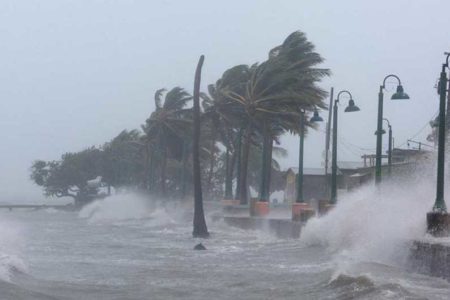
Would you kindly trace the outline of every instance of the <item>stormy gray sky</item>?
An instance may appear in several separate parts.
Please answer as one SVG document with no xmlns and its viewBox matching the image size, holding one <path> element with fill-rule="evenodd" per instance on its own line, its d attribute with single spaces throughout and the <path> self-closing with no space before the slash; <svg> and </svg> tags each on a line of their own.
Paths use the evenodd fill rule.
<svg viewBox="0 0 450 300">
<path fill-rule="evenodd" d="M 424 141 L 430 129 L 426 124 L 437 111 L 438 101 L 434 87 L 444 58 L 443 51 L 450 51 L 450 0 L 381 0 L 377 1 L 291 0 L 208 1 L 204 0 L 99 1 L 91 0 L 64 1 L 60 0 L 33 1 L 1 0 L 0 5 L 0 126 L 2 134 L 0 164 L 0 201 L 41 199 L 40 190 L 30 182 L 28 169 L 34 159 L 57 160 L 62 153 L 104 143 L 124 129 L 139 128 L 153 109 L 153 93 L 157 88 L 181 86 L 192 92 L 194 68 L 200 53 L 206 56 L 202 85 L 215 82 L 225 69 L 237 64 L 263 61 L 272 47 L 281 43 L 288 34 L 296 30 L 304 31 L 326 60 L 323 66 L 332 69 L 333 75 L 322 83 L 323 88 L 349 89 L 362 112 L 344 115 L 341 105 L 339 124 L 339 160 L 360 160 L 361 153 L 372 153 L 375 146 L 376 109 L 378 88 L 385 75 L 394 73 L 400 76 L 410 101 L 385 101 L 385 115 L 393 125 L 396 145 L 401 145 L 409 138 Z M 305 166 L 320 168 L 324 143 L 324 123 L 318 131 L 310 134 L 305 143 Z M 286 167 L 297 164 L 298 138 L 288 136 L 281 140 L 291 155 L 281 163 Z M 387 100 L 395 88 L 395 84 L 388 84 Z"/>
</svg>

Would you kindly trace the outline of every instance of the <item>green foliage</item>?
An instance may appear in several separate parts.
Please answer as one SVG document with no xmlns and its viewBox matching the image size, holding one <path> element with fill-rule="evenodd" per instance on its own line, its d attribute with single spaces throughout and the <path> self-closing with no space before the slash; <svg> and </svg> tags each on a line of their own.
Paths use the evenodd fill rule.
<svg viewBox="0 0 450 300">
<path fill-rule="evenodd" d="M 88 181 L 94 179 L 99 176 L 103 163 L 102 151 L 93 147 L 82 151 L 74 153 L 67 153 L 63 155 L 59 161 L 51 161 L 47 162 L 39 160 L 34 162 L 31 168 L 31 179 L 38 185 L 43 187 L 45 196 L 67 197 L 71 197 L 80 202 L 86 202 L 98 196 L 98 186 L 89 185 Z"/>
<path fill-rule="evenodd" d="M 128 131 L 124 130 L 116 137 L 102 147 L 103 153 L 102 166 L 98 171 L 102 176 L 105 183 L 116 188 L 136 186 L 140 179 L 141 180 L 142 172 L 144 171 L 142 162 L 143 158 L 143 153 L 145 145 L 142 141 L 142 136 L 140 132 L 136 130 Z"/>
<path fill-rule="evenodd" d="M 222 198 L 225 180 L 231 186 L 232 179 L 236 180 L 239 171 L 244 171 L 242 178 L 249 178 L 248 184 L 243 181 L 246 190 L 249 185 L 257 190 L 263 176 L 272 177 L 261 173 L 262 164 L 270 164 L 269 171 L 279 177 L 279 164 L 270 156 L 278 154 L 287 155 L 281 147 L 272 147 L 273 142 L 278 143 L 280 136 L 287 132 L 299 133 L 299 116 L 301 111 L 311 112 L 316 108 L 327 108 L 323 100 L 326 94 L 318 85 L 322 78 L 329 75 L 329 70 L 316 67 L 324 61 L 302 32 L 293 32 L 279 45 L 269 51 L 267 60 L 261 63 L 237 65 L 226 70 L 216 82 L 208 86 L 208 93 L 199 93 L 202 101 L 200 152 L 201 178 L 206 187 L 206 199 Z M 31 168 L 31 179 L 44 190 L 44 195 L 79 197 L 94 194 L 98 197 L 98 189 L 89 190 L 88 181 L 101 176 L 103 185 L 121 189 L 142 189 L 165 198 L 184 197 L 192 191 L 192 160 L 193 114 L 190 94 L 180 86 L 168 90 L 159 88 L 154 95 L 155 109 L 142 126 L 141 130 L 124 131 L 101 147 L 92 147 L 79 152 L 65 154 L 57 161 L 35 161 Z M 243 154 L 243 168 L 237 170 L 238 157 Z M 242 153 L 238 153 L 238 144 L 242 145 Z M 225 150 L 229 154 L 227 160 Z"/>
</svg>

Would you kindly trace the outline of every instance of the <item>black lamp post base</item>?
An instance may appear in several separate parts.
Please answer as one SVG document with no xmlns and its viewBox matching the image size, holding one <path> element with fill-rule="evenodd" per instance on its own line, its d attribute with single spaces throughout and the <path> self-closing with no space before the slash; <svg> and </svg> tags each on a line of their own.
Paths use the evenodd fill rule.
<svg viewBox="0 0 450 300">
<path fill-rule="evenodd" d="M 450 236 L 450 214 L 446 213 L 436 212 L 431 212 L 427 213 L 427 232 L 432 235 L 436 237 L 445 237 Z"/>
</svg>

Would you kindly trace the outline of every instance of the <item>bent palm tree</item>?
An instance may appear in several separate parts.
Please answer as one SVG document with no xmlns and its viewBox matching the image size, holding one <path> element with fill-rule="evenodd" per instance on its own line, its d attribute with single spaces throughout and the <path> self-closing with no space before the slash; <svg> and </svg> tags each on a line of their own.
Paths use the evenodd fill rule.
<svg viewBox="0 0 450 300">
<path fill-rule="evenodd" d="M 245 129 L 243 143 L 240 188 L 240 199 L 242 204 L 247 202 L 247 165 L 252 133 L 256 131 L 263 136 L 263 161 L 261 165 L 264 179 L 266 176 L 267 162 L 270 161 L 267 154 L 267 150 L 271 136 L 270 132 L 275 123 L 283 131 L 289 131 L 298 133 L 298 121 L 302 110 L 311 111 L 316 107 L 326 108 L 323 100 L 327 93 L 316 85 L 323 77 L 329 75 L 329 70 L 314 67 L 323 61 L 322 57 L 314 51 L 314 45 L 306 40 L 306 36 L 301 32 L 297 31 L 288 36 L 284 42 L 270 51 L 268 60 L 260 64 L 256 64 L 247 68 L 249 74 L 248 79 L 245 83 L 245 89 L 238 85 L 238 89 L 228 88 L 223 89 L 222 92 L 235 108 L 229 111 L 245 116 Z M 267 187 L 262 186 L 262 197 L 266 198 Z M 269 199 L 260 199 L 264 201 Z"/>
<path fill-rule="evenodd" d="M 167 161 L 170 151 L 174 151 L 181 148 L 183 137 L 190 133 L 192 123 L 191 114 L 191 110 L 185 107 L 192 98 L 185 90 L 179 87 L 175 87 L 166 93 L 163 103 L 162 98 L 165 89 L 157 90 L 155 94 L 155 110 L 146 121 L 146 124 L 142 127 L 148 138 L 155 140 L 157 145 L 159 145 L 159 153 L 161 157 L 160 164 L 160 172 L 161 196 L 167 197 L 167 180 L 166 175 Z"/>
</svg>

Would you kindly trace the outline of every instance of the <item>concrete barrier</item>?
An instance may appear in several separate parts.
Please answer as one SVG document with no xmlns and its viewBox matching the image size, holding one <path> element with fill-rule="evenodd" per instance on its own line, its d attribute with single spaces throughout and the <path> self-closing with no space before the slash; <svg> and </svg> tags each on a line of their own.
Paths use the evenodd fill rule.
<svg viewBox="0 0 450 300">
<path fill-rule="evenodd" d="M 410 253 L 408 260 L 408 268 L 413 271 L 424 274 L 443 278 L 450 279 L 450 242 L 430 241 L 425 240 L 421 241 L 415 241 L 412 243 Z"/>
</svg>

